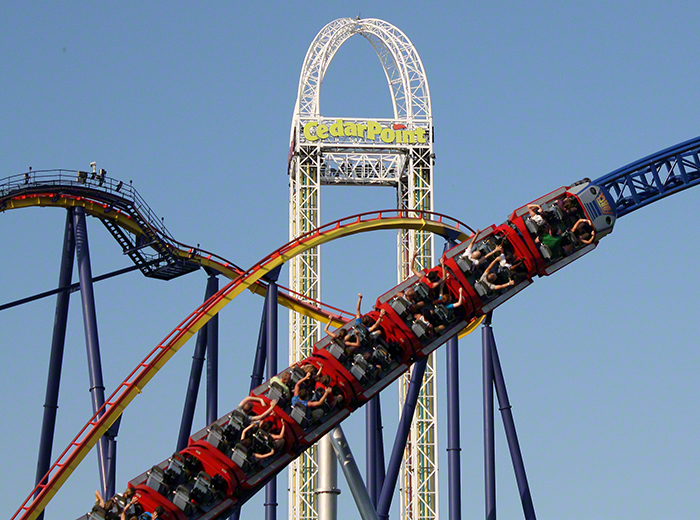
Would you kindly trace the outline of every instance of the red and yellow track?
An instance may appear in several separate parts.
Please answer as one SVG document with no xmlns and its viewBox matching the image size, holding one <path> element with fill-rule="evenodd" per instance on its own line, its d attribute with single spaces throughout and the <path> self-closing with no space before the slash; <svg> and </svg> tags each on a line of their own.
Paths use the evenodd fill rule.
<svg viewBox="0 0 700 520">
<path fill-rule="evenodd" d="M 423 230 L 462 241 L 472 231 L 462 223 L 439 214 L 423 212 L 410 212 L 389 210 L 357 215 L 328 224 L 286 244 L 270 254 L 244 272 L 230 263 L 211 254 L 184 246 L 176 249 L 178 255 L 190 259 L 194 257 L 203 266 L 210 267 L 233 280 L 189 315 L 146 356 L 107 399 L 104 405 L 79 432 L 50 469 L 45 480 L 46 484 L 38 486 L 23 503 L 12 518 L 34 519 L 41 513 L 52 498 L 102 436 L 147 384 L 187 341 L 213 317 L 245 290 L 264 295 L 267 287 L 260 283 L 262 277 L 295 256 L 325 243 L 355 234 L 380 230 L 403 229 Z M 88 214 L 100 218 L 110 217 L 117 224 L 132 233 L 138 234 L 143 232 L 126 213 L 119 211 L 105 212 L 108 202 L 70 193 L 45 192 L 18 195 L 6 200 L 5 210 L 29 207 L 83 207 Z M 331 321 L 337 326 L 347 321 L 340 310 L 325 306 L 316 306 L 300 300 L 288 291 L 284 294 L 280 293 L 280 304 L 318 320 Z M 471 332 L 481 321 L 476 319 L 461 335 Z"/>
</svg>

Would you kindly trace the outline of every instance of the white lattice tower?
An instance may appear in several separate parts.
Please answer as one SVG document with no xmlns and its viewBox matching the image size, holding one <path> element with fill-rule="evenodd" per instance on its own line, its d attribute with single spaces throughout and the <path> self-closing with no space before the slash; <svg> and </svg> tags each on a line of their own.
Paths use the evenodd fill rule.
<svg viewBox="0 0 700 520">
<path fill-rule="evenodd" d="M 317 160 L 306 156 L 295 158 L 294 166 L 290 173 L 290 238 L 294 238 L 319 226 L 320 190 Z M 317 470 L 316 455 L 317 447 L 314 445 L 289 466 L 290 493 L 289 510 L 289 518 L 304 520 L 316 519 L 315 495 Z M 315 301 L 320 300 L 320 256 L 318 247 L 294 257 L 289 263 L 290 275 L 290 289 Z M 318 341 L 320 330 L 318 322 L 298 313 L 290 312 L 289 324 L 290 364 L 295 363 L 311 354 L 313 344 Z"/>
<path fill-rule="evenodd" d="M 433 211 L 433 166 L 432 119 L 428 83 L 421 61 L 413 45 L 399 29 L 382 20 L 342 18 L 331 22 L 320 31 L 307 52 L 302 69 L 290 137 L 289 175 L 290 179 L 290 239 L 320 225 L 320 185 L 389 185 L 397 188 L 397 209 Z M 348 39 L 358 34 L 366 38 L 374 48 L 382 64 L 390 90 L 394 119 L 323 118 L 320 112 L 320 90 L 326 71 L 339 47 Z M 406 464 L 402 473 L 402 518 L 419 519 L 438 518 L 436 391 L 434 381 L 434 359 L 431 355 L 405 455 Z M 290 468 L 289 517 L 297 520 L 318 519 L 318 509 L 315 496 L 318 465 L 314 448 L 302 456 Z M 315 249 L 290 260 L 290 285 L 293 290 L 311 299 L 320 299 L 320 253 Z M 413 249 L 418 251 L 418 261 L 421 268 L 433 264 L 433 238 L 427 232 L 398 232 L 397 249 L 399 282 L 410 275 L 410 259 Z M 295 313 L 290 313 L 290 361 L 295 362 L 311 353 L 312 346 L 320 337 L 320 328 L 317 322 Z M 400 404 L 404 403 L 407 378 L 400 385 Z"/>
<path fill-rule="evenodd" d="M 435 374 L 435 352 L 429 357 L 404 457 L 404 463 L 401 474 L 401 506 L 402 518 L 406 520 L 425 520 L 438 518 L 437 396 Z M 410 155 L 408 185 L 399 189 L 399 208 L 433 211 L 432 180 L 432 152 L 427 150 L 414 150 Z M 399 234 L 398 254 L 399 281 L 411 276 L 410 263 L 410 251 L 418 251 L 417 261 L 418 267 L 422 268 L 434 265 L 434 247 L 432 234 L 418 232 L 412 233 L 404 232 Z M 399 386 L 399 404 L 402 408 L 407 394 L 411 371 L 401 378 Z"/>
</svg>

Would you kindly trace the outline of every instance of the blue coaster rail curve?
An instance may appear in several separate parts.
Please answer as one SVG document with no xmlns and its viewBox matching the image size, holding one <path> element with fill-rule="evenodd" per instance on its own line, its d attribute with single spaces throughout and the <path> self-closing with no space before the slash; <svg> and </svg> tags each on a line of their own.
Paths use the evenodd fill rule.
<svg viewBox="0 0 700 520">
<path fill-rule="evenodd" d="M 643 158 L 597 179 L 592 183 L 605 187 L 615 200 L 618 218 L 675 193 L 700 184 L 700 136 Z"/>
</svg>

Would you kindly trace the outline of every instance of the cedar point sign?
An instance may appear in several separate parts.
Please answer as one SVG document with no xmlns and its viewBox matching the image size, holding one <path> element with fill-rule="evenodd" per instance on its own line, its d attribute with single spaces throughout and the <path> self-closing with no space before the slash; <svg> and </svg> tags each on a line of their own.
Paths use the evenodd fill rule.
<svg viewBox="0 0 700 520">
<path fill-rule="evenodd" d="M 385 126 L 376 121 L 368 120 L 362 123 L 337 119 L 333 124 L 325 124 L 314 121 L 306 122 L 303 127 L 303 137 L 310 142 L 329 140 L 346 137 L 357 138 L 368 141 L 376 141 L 378 137 L 383 143 L 406 144 L 426 144 L 426 129 L 418 127 L 410 131 L 405 124 L 395 123 Z"/>
</svg>

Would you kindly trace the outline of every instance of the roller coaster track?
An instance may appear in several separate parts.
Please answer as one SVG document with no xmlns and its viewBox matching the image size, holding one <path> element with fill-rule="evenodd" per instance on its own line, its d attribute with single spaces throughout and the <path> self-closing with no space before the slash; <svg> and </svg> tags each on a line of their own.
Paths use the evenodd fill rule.
<svg viewBox="0 0 700 520">
<path fill-rule="evenodd" d="M 181 246 L 162 228 L 151 226 L 149 234 L 122 206 L 113 212 L 108 199 L 83 194 L 84 186 L 75 186 L 76 182 L 55 186 L 32 182 L 31 173 L 7 179 L 8 189 L 0 184 L 0 210 L 36 205 L 68 207 L 81 204 L 90 215 L 107 218 L 121 228 L 152 241 L 156 237 L 169 246 L 154 248 L 152 243 L 138 243 L 135 247 L 152 246 L 169 267 L 161 272 L 168 276 L 178 276 L 191 267 L 187 263 L 197 262 L 230 277 L 232 281 L 193 312 L 150 352 L 106 401 L 104 405 L 82 429 L 50 469 L 42 485 L 36 487 L 12 518 L 35 519 L 77 466 L 128 405 L 183 344 L 223 308 L 246 289 L 256 291 L 257 284 L 269 273 L 296 255 L 316 246 L 352 234 L 381 229 L 420 229 L 463 241 L 472 230 L 457 221 L 435 214 L 394 210 L 358 215 L 328 224 L 286 244 L 245 271 L 213 255 Z M 593 181 L 606 187 L 613 197 L 620 217 L 651 203 L 700 183 L 700 136 L 639 160 Z M 329 315 L 316 308 L 316 316 L 329 319 Z M 85 183 L 78 172 L 68 172 L 77 176 L 77 185 Z M 109 188 L 117 193 L 124 186 L 120 183 Z M 172 267 L 175 259 L 183 261 L 184 267 Z M 472 331 L 479 324 L 473 322 L 469 327 Z"/>
<path fill-rule="evenodd" d="M 420 229 L 461 241 L 465 239 L 472 230 L 460 222 L 435 213 L 398 210 L 394 209 L 380 212 L 364 213 L 333 222 L 310 232 L 284 245 L 238 276 L 193 312 L 145 357 L 106 401 L 103 407 L 93 416 L 59 457 L 43 480 L 46 484 L 37 486 L 12 518 L 34 519 L 41 513 L 53 496 L 91 449 L 131 402 L 155 375 L 190 338 L 214 316 L 246 289 L 251 289 L 267 274 L 293 257 L 309 249 L 346 236 L 370 231 L 398 229 Z M 480 321 L 476 320 L 464 333 L 471 332 Z M 316 313 L 328 321 L 330 316 L 323 316 L 321 311 L 317 309 Z"/>
<path fill-rule="evenodd" d="M 668 148 L 618 169 L 593 181 L 593 183 L 604 186 L 615 199 L 618 218 L 675 193 L 700 184 L 700 136 Z"/>
<path fill-rule="evenodd" d="M 123 251 L 141 271 L 145 276 L 163 280 L 168 280 L 198 270 L 202 267 L 218 273 L 231 280 L 243 273 L 243 269 L 231 262 L 210 252 L 176 241 L 131 184 L 126 184 L 113 178 L 71 170 L 40 170 L 11 176 L 0 181 L 0 212 L 30 207 L 81 207 L 90 215 L 100 220 L 120 245 Z M 287 288 L 280 286 L 279 297 L 283 306 L 318 320 L 332 320 L 333 325 L 340 326 L 348 319 L 349 314 L 339 309 L 301 297 Z M 267 282 L 259 280 L 249 288 L 253 293 L 264 296 L 267 291 Z"/>
</svg>

